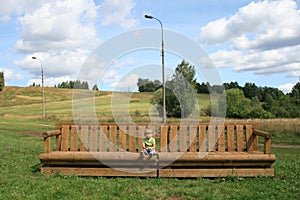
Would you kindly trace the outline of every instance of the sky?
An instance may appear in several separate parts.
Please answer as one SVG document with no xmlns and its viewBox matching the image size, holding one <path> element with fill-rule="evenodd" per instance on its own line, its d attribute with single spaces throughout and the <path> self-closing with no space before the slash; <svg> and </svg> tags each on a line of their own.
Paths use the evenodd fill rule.
<svg viewBox="0 0 300 200">
<path fill-rule="evenodd" d="M 0 2 L 0 71 L 4 71 L 5 79 L 5 85 L 26 87 L 34 83 L 41 84 L 41 66 L 43 70 L 45 86 L 53 86 L 64 81 L 77 80 L 85 67 L 92 59 L 95 52 L 106 45 L 115 45 L 110 50 L 113 58 L 97 65 L 103 68 L 101 75 L 95 72 L 99 69 L 89 68 L 90 80 L 86 79 L 91 84 L 96 84 L 100 90 L 129 91 L 137 91 L 137 78 L 143 78 L 153 80 L 161 80 L 161 73 L 160 25 L 157 20 L 144 19 L 145 14 L 151 15 L 160 20 L 163 25 L 166 51 L 164 55 L 166 79 L 170 79 L 175 68 L 186 56 L 177 54 L 172 51 L 171 42 L 182 45 L 179 41 L 168 39 L 173 34 L 180 34 L 199 46 L 209 57 L 222 81 L 226 82 L 237 81 L 241 87 L 247 82 L 254 83 L 258 86 L 265 86 L 278 88 L 286 93 L 291 91 L 292 87 L 299 81 L 300 73 L 300 21 L 299 0 L 264 0 L 258 1 L 238 0 L 142 0 L 11 0 Z M 131 40 L 127 42 L 126 33 L 131 32 L 146 32 L 152 28 L 157 31 L 153 31 L 153 38 L 144 38 L 145 41 L 157 40 L 157 49 L 148 47 L 127 51 L 117 54 L 118 50 L 137 41 Z M 196 76 L 198 82 L 208 82 L 200 71 Z M 123 42 L 113 44 L 114 38 L 121 38 Z M 105 49 L 99 57 L 106 55 Z M 33 55 L 39 60 L 32 60 Z"/>
</svg>

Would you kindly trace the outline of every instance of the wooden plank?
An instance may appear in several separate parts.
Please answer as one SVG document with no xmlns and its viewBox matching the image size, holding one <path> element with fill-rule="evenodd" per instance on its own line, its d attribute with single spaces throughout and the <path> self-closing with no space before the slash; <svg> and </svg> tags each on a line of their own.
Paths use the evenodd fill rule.
<svg viewBox="0 0 300 200">
<path fill-rule="evenodd" d="M 126 135 L 127 127 L 124 125 L 120 126 L 119 127 L 119 151 L 125 151 L 127 150 L 126 145 L 126 137 L 127 133 Z"/>
<path fill-rule="evenodd" d="M 74 125 L 72 125 L 71 128 L 70 143 L 70 151 L 78 151 L 78 126 Z"/>
<path fill-rule="evenodd" d="M 225 152 L 225 125 L 218 125 L 218 151 L 221 152 Z"/>
<path fill-rule="evenodd" d="M 128 148 L 130 152 L 136 152 L 136 135 L 137 137 L 136 131 L 137 133 L 136 128 L 136 126 L 134 125 L 130 126 L 129 125 L 128 138 Z"/>
<path fill-rule="evenodd" d="M 247 177 L 266 176 L 270 177 L 274 176 L 274 169 L 272 168 L 256 168 L 228 169 L 224 169 L 220 168 L 222 169 L 159 169 L 159 177 L 164 177 L 171 178 L 175 177 L 179 178 L 200 177 L 210 178 L 217 177 L 226 177 L 230 176 Z"/>
<path fill-rule="evenodd" d="M 238 152 L 243 151 L 244 151 L 244 125 L 238 125 L 236 126 L 237 138 L 237 150 Z"/>
<path fill-rule="evenodd" d="M 216 129 L 215 125 L 209 125 L 208 130 L 208 151 L 216 151 L 216 146 L 217 140 L 216 133 Z"/>
<path fill-rule="evenodd" d="M 90 127 L 86 126 L 81 126 L 80 131 L 81 129 L 80 134 L 80 151 L 84 151 L 82 152 L 88 151 L 88 128 Z"/>
<path fill-rule="evenodd" d="M 108 143 L 107 134 L 107 128 L 109 127 L 101 125 L 100 128 L 100 136 L 99 151 L 102 152 L 106 152 L 107 150 L 106 144 Z"/>
<path fill-rule="evenodd" d="M 61 136 L 62 134 L 61 143 L 61 151 L 68 151 L 68 146 L 69 130 L 69 125 L 62 125 L 62 132 Z"/>
<path fill-rule="evenodd" d="M 270 154 L 271 152 L 271 139 L 266 137 L 264 139 L 264 154 Z"/>
<path fill-rule="evenodd" d="M 50 141 L 51 137 L 44 137 L 44 153 L 49 153 L 51 148 L 51 139 Z"/>
<path fill-rule="evenodd" d="M 247 151 L 254 151 L 254 145 L 255 147 L 254 142 L 255 142 L 254 139 L 253 130 L 253 126 L 251 125 L 246 125 L 246 139 Z"/>
<path fill-rule="evenodd" d="M 197 128 L 199 128 L 195 125 L 191 125 L 189 128 L 190 133 L 189 146 L 189 151 L 192 152 L 196 152 L 197 150 L 196 146 L 197 138 Z"/>
<path fill-rule="evenodd" d="M 57 135 L 56 138 L 56 146 L 55 151 L 57 151 L 61 150 L 61 135 Z"/>
<path fill-rule="evenodd" d="M 110 139 L 109 146 L 109 151 L 112 152 L 116 152 L 117 148 L 116 138 L 117 132 L 117 126 L 115 125 L 110 125 L 109 128 L 109 141 Z"/>
<path fill-rule="evenodd" d="M 84 168 L 60 167 L 42 167 L 41 169 L 41 173 L 48 175 L 53 174 L 60 173 L 64 175 L 73 175 L 75 174 L 79 176 L 103 176 L 112 177 L 116 176 L 133 177 L 157 177 L 157 173 L 156 169 L 142 168 Z"/>
<path fill-rule="evenodd" d="M 138 126 L 138 151 L 141 152 L 143 148 L 142 147 L 142 142 L 144 137 L 145 129 L 147 129 L 143 126 Z"/>
<path fill-rule="evenodd" d="M 163 152 L 167 152 L 168 150 L 168 137 L 169 125 L 163 125 L 161 126 L 160 139 L 160 151 Z"/>
<path fill-rule="evenodd" d="M 169 146 L 170 152 L 177 152 L 177 141 L 178 143 L 177 139 L 178 127 L 177 125 L 172 125 L 170 126 L 169 139 Z"/>
<path fill-rule="evenodd" d="M 206 137 L 206 133 L 207 125 L 199 125 L 199 151 L 202 152 L 206 152 L 207 150 L 206 144 L 207 140 Z"/>
<path fill-rule="evenodd" d="M 189 128 L 185 125 L 180 125 L 179 129 L 181 130 L 179 131 L 180 137 L 180 142 L 179 140 L 180 146 L 180 152 L 184 152 L 187 151 L 187 128 Z"/>
<path fill-rule="evenodd" d="M 235 125 L 227 125 L 227 140 L 228 152 L 232 152 L 235 151 L 234 136 L 234 129 Z"/>
<path fill-rule="evenodd" d="M 98 126 L 96 126 L 92 125 L 90 128 L 90 147 L 89 151 L 90 151 L 94 152 L 98 150 L 98 146 L 97 148 L 98 142 Z"/>
</svg>

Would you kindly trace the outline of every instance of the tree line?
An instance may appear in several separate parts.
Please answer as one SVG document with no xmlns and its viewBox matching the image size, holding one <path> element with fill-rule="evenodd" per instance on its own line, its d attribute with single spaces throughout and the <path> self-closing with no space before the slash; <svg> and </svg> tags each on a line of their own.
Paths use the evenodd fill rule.
<svg viewBox="0 0 300 200">
<path fill-rule="evenodd" d="M 300 89 L 300 81 L 295 85 L 290 93 L 285 94 L 277 88 L 267 87 L 259 87 L 252 83 L 248 82 L 241 86 L 236 82 L 225 83 L 221 85 L 211 85 L 208 83 L 197 83 L 195 77 L 195 68 L 183 60 L 176 68 L 171 80 L 166 81 L 166 112 L 168 117 L 189 117 L 192 113 L 196 111 L 197 106 L 195 103 L 195 94 L 210 94 L 217 93 L 221 94 L 219 101 L 214 105 L 210 105 L 200 111 L 201 115 L 206 115 L 210 116 L 214 115 L 219 116 L 225 116 L 229 118 L 300 118 L 300 97 L 299 93 Z M 162 108 L 163 104 L 162 95 L 161 82 L 157 80 L 152 81 L 148 79 L 143 79 L 139 78 L 137 84 L 139 92 L 151 92 L 155 91 L 155 95 L 151 101 L 152 104 L 156 105 L 160 115 L 162 115 Z"/>
<path fill-rule="evenodd" d="M 2 91 L 5 85 L 4 76 L 4 72 L 0 72 L 0 91 Z"/>
<path fill-rule="evenodd" d="M 54 85 L 55 88 L 60 88 L 75 89 L 84 89 L 88 90 L 89 88 L 88 82 L 87 81 L 83 81 L 77 80 L 75 81 L 68 81 L 60 83 L 57 84 L 59 85 Z"/>
</svg>

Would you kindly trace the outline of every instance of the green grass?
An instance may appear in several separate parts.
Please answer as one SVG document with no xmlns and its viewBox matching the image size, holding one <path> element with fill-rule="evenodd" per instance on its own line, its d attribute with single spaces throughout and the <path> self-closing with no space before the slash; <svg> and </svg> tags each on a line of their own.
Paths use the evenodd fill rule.
<svg viewBox="0 0 300 200">
<path fill-rule="evenodd" d="M 297 199 L 300 195 L 300 149 L 272 148 L 271 152 L 276 155 L 277 159 L 274 165 L 275 177 L 271 178 L 265 177 L 247 178 L 233 177 L 210 179 L 179 179 L 157 178 L 116 178 L 64 176 L 57 174 L 49 177 L 39 173 L 39 155 L 43 150 L 43 141 L 41 137 L 29 136 L 34 133 L 38 135 L 45 131 L 54 129 L 55 122 L 72 120 L 72 90 L 46 88 L 46 118 L 41 120 L 41 100 L 38 94 L 41 88 L 28 88 L 6 87 L 0 95 L 0 199 L 100 199 L 219 199 Z M 300 143 L 299 119 L 282 119 L 280 120 L 251 120 L 260 124 L 261 129 L 273 133 L 272 142 L 292 145 Z M 149 100 L 153 94 L 149 93 L 142 94 L 132 93 L 129 107 L 133 117 L 142 121 L 149 111 Z M 97 92 L 95 96 L 97 117 L 101 120 L 106 121 L 112 120 L 110 94 L 109 92 Z M 204 105 L 209 104 L 209 96 L 199 95 L 200 102 Z"/>
<path fill-rule="evenodd" d="M 0 183 L 0 199 L 297 199 L 300 194 L 300 149 L 272 148 L 272 153 L 275 153 L 277 159 L 274 165 L 275 171 L 275 177 L 271 178 L 266 177 L 248 178 L 231 177 L 211 179 L 204 179 L 200 178 L 196 179 L 140 178 L 115 178 L 66 176 L 58 174 L 50 176 L 46 176 L 39 173 L 39 155 L 43 150 L 43 142 L 41 137 L 28 136 L 23 134 L 25 132 L 40 132 L 53 129 L 47 122 L 39 120 L 16 120 L 14 125 L 12 126 L 13 121 L 0 119 L 0 172 L 1 176 Z"/>
</svg>

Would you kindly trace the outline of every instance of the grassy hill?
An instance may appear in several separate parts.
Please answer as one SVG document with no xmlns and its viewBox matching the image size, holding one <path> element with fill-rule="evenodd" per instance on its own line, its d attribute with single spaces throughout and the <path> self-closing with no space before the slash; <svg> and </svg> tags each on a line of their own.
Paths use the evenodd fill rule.
<svg viewBox="0 0 300 200">
<path fill-rule="evenodd" d="M 122 93 L 106 91 L 98 91 L 76 90 L 76 93 L 78 93 L 84 97 L 91 98 L 95 102 L 95 106 L 97 117 L 102 121 L 113 121 L 112 108 L 112 101 L 114 94 L 118 99 L 123 97 L 129 99 L 128 105 L 130 116 L 136 120 L 141 121 L 146 120 L 153 107 L 150 103 L 151 98 L 153 97 L 154 93 L 141 93 L 137 92 L 131 93 Z M 40 118 L 42 113 L 42 87 L 14 87 L 6 86 L 2 92 L 0 92 L 0 115 L 3 117 L 17 117 Z M 63 89 L 59 88 L 45 87 L 45 103 L 46 117 L 49 119 L 68 120 L 72 120 L 73 114 L 72 106 L 73 100 L 73 89 Z M 208 105 L 210 101 L 209 95 L 198 95 L 199 108 L 202 108 Z"/>
</svg>

